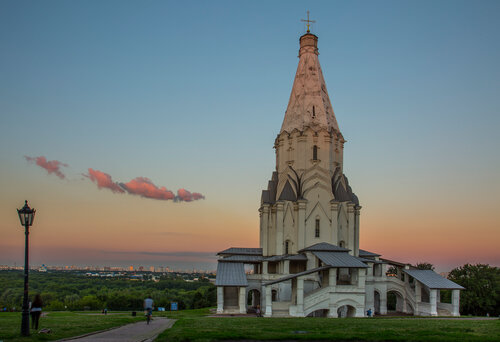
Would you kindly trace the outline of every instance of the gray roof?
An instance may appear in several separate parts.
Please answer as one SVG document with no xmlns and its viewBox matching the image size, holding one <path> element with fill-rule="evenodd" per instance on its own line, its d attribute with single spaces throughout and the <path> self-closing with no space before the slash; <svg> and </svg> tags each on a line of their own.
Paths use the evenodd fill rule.
<svg viewBox="0 0 500 342">
<path fill-rule="evenodd" d="M 218 260 L 221 262 L 233 262 L 252 263 L 259 263 L 263 260 L 263 256 L 253 255 L 231 255 Z"/>
<path fill-rule="evenodd" d="M 357 258 L 345 252 L 344 253 L 334 252 L 330 252 L 314 251 L 313 254 L 317 257 L 324 263 L 329 266 L 333 267 L 346 268 L 364 268 L 369 267 L 362 262 Z"/>
<path fill-rule="evenodd" d="M 289 181 L 290 180 L 287 180 L 283 189 L 280 195 L 279 200 L 286 200 L 295 202 L 297 199 L 297 197 Z"/>
<path fill-rule="evenodd" d="M 360 249 L 359 249 L 359 256 L 362 257 L 377 257 L 382 255 L 374 253 L 364 250 Z"/>
<path fill-rule="evenodd" d="M 262 248 L 246 248 L 232 247 L 217 253 L 217 255 L 262 255 Z"/>
<path fill-rule="evenodd" d="M 319 251 L 340 252 L 347 252 L 351 250 L 345 248 L 334 245 L 329 243 L 323 242 L 321 242 L 305 248 L 299 251 L 299 252 L 312 251 Z"/>
<path fill-rule="evenodd" d="M 287 276 L 268 282 L 262 285 L 266 286 L 285 281 L 304 275 L 310 274 L 330 268 L 330 266 L 324 266 L 316 268 L 297 273 L 291 274 Z"/>
<path fill-rule="evenodd" d="M 277 255 L 263 258 L 263 261 L 269 261 L 274 262 L 284 260 L 292 260 L 303 261 L 307 261 L 307 257 L 305 255 L 301 254 L 297 254 L 295 255 Z"/>
<path fill-rule="evenodd" d="M 244 269 L 244 263 L 219 262 L 217 266 L 216 279 L 215 286 L 248 286 L 246 275 Z"/>
<path fill-rule="evenodd" d="M 384 264 L 385 262 L 373 259 L 369 259 L 361 257 L 357 257 L 357 259 L 361 261 L 366 263 L 367 262 L 377 264 Z"/>
<path fill-rule="evenodd" d="M 465 289 L 465 288 L 441 276 L 435 272 L 431 270 L 421 270 L 413 269 L 409 270 L 405 269 L 403 271 L 417 280 L 426 286 L 431 289 Z"/>
<path fill-rule="evenodd" d="M 388 264 L 398 266 L 403 267 L 407 266 L 412 267 L 411 265 L 407 263 L 403 263 L 396 261 L 384 258 L 380 258 L 380 260 L 381 260 Z"/>
</svg>

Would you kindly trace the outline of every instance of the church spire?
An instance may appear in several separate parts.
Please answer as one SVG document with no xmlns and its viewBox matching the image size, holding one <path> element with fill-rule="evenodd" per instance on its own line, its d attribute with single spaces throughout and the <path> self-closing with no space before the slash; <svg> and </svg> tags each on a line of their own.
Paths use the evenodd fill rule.
<svg viewBox="0 0 500 342">
<path fill-rule="evenodd" d="M 296 129 L 303 131 L 307 126 L 316 131 L 321 129 L 332 130 L 340 132 L 328 94 L 325 82 L 319 62 L 318 56 L 319 54 L 317 46 L 318 38 L 316 35 L 312 34 L 309 31 L 300 38 L 299 62 L 288 105 L 280 133 L 284 131 L 290 132 Z"/>
</svg>

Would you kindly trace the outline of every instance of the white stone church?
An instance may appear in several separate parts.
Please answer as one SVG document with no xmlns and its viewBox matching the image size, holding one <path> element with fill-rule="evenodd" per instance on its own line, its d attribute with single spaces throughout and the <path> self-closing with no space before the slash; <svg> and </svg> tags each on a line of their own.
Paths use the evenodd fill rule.
<svg viewBox="0 0 500 342">
<path fill-rule="evenodd" d="M 387 314 L 388 295 L 396 298 L 394 310 L 403 314 L 459 316 L 459 298 L 462 287 L 430 270 L 418 270 L 410 265 L 381 258 L 378 254 L 359 249 L 361 206 L 343 171 L 344 138 L 336 120 L 318 59 L 317 36 L 308 32 L 300 37 L 299 62 L 290 98 L 281 129 L 275 141 L 276 169 L 262 194 L 260 210 L 260 248 L 229 248 L 219 253 L 216 282 L 217 290 L 217 314 L 244 314 L 258 310 L 266 317 L 296 317 L 315 316 L 338 317 L 365 317 L 368 311 L 382 315 Z M 452 290 L 451 303 L 441 303 L 439 292 L 443 289 Z"/>
</svg>

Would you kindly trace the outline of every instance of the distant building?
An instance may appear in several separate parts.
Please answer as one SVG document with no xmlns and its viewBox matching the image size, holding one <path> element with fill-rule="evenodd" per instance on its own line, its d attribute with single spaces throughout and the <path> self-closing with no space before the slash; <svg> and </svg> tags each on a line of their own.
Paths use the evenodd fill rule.
<svg viewBox="0 0 500 342">
<path fill-rule="evenodd" d="M 259 307 L 265 316 L 291 316 L 364 317 L 368 310 L 380 314 L 387 314 L 387 295 L 396 296 L 396 311 L 418 315 L 446 315 L 459 316 L 459 297 L 462 287 L 429 270 L 419 270 L 405 264 L 383 259 L 379 254 L 359 249 L 361 206 L 343 171 L 343 156 L 345 139 L 340 131 L 329 97 L 318 58 L 317 37 L 309 32 L 300 37 L 299 62 L 290 98 L 281 129 L 275 141 L 276 167 L 261 198 L 260 212 L 260 248 L 230 248 L 220 252 L 216 277 L 217 295 L 217 313 L 246 313 Z M 452 303 L 440 303 L 440 289 L 452 289 Z M 391 277 L 386 275 L 389 266 L 394 271 Z M 244 272 L 251 265 L 255 272 Z M 246 305 L 251 293 L 252 305 Z"/>
</svg>

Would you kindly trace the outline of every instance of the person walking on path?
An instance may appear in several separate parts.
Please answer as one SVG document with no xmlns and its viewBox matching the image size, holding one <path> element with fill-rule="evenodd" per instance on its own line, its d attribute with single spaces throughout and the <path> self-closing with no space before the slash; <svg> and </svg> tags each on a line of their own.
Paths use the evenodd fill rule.
<svg viewBox="0 0 500 342">
<path fill-rule="evenodd" d="M 31 311 L 30 311 L 32 322 L 32 329 L 38 329 L 39 321 L 39 319 L 41 315 L 43 303 L 40 294 L 36 294 L 36 295 L 33 302 L 31 306 Z"/>
<path fill-rule="evenodd" d="M 152 313 L 154 306 L 154 301 L 148 296 L 144 301 L 144 309 L 146 312 L 147 323 L 148 325 L 152 317 Z"/>
</svg>

